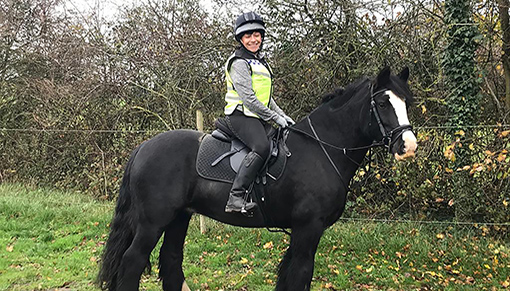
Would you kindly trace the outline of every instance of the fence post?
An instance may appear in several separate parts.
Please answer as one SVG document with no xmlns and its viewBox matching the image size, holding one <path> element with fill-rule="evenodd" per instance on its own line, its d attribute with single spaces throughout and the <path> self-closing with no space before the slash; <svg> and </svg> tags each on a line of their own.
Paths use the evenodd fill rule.
<svg viewBox="0 0 510 291">
<path fill-rule="evenodd" d="M 196 110 L 196 118 L 197 130 L 201 132 L 203 132 L 203 114 L 201 110 Z M 205 222 L 205 219 L 203 215 L 200 215 L 200 230 L 203 235 L 207 230 Z"/>
<path fill-rule="evenodd" d="M 191 290 L 188 286 L 186 282 L 184 281 L 182 286 L 181 291 L 191 291 Z"/>
</svg>

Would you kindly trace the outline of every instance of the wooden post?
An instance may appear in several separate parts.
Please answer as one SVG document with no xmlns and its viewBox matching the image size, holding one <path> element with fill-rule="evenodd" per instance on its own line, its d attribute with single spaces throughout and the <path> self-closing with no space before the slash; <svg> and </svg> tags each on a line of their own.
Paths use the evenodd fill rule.
<svg viewBox="0 0 510 291">
<path fill-rule="evenodd" d="M 181 291 L 191 291 L 186 282 L 184 280 Z"/>
<path fill-rule="evenodd" d="M 201 110 L 197 110 L 196 113 L 196 118 L 197 130 L 201 132 L 203 132 L 203 114 Z M 205 223 L 205 219 L 204 216 L 200 215 L 200 230 L 203 235 L 207 230 Z"/>
</svg>

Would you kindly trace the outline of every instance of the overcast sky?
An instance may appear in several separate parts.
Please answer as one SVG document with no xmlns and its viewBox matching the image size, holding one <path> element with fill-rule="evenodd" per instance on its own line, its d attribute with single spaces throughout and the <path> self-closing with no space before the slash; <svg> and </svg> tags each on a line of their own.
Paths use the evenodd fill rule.
<svg viewBox="0 0 510 291">
<path fill-rule="evenodd" d="M 144 2 L 148 0 L 65 0 L 64 3 L 66 9 L 70 9 L 77 10 L 83 13 L 94 10 L 99 12 L 99 16 L 108 19 L 112 19 L 122 6 L 131 6 L 135 4 L 139 4 Z M 209 12 L 214 12 L 211 1 L 207 0 L 199 0 L 202 6 Z M 251 10 L 256 5 L 247 5 L 247 7 L 239 7 L 239 12 Z"/>
<path fill-rule="evenodd" d="M 119 7 L 125 6 L 129 7 L 138 4 L 149 1 L 150 0 L 64 0 L 63 5 L 67 10 L 77 10 L 85 15 L 90 15 L 86 12 L 94 11 L 98 11 L 99 17 L 108 20 L 113 20 L 115 16 L 119 11 Z M 238 11 L 232 11 L 234 15 L 255 9 L 260 5 L 260 1 L 243 1 L 248 2 L 245 7 L 236 7 Z M 211 14 L 216 12 L 217 7 L 213 7 L 210 0 L 199 0 L 202 6 Z M 385 17 L 392 17 L 391 14 L 395 17 L 398 13 L 403 11 L 403 8 L 398 6 L 393 7 L 392 13 Z M 384 16 L 376 13 L 378 20 L 382 23 L 384 19 Z M 218 12 L 222 12 L 221 8 Z M 170 2 L 171 0 L 165 0 Z M 380 0 L 385 1 L 387 0 Z"/>
</svg>

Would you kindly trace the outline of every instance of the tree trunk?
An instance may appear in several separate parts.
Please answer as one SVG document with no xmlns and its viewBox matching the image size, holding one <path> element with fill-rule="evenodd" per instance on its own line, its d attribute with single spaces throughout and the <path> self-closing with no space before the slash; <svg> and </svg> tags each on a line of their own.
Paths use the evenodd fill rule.
<svg viewBox="0 0 510 291">
<path fill-rule="evenodd" d="M 502 47 L 503 51 L 502 58 L 502 62 L 504 70 L 505 84 L 505 106 L 506 110 L 510 110 L 510 36 L 509 13 L 509 0 L 497 0 L 500 15 L 500 19 L 502 32 Z"/>
</svg>

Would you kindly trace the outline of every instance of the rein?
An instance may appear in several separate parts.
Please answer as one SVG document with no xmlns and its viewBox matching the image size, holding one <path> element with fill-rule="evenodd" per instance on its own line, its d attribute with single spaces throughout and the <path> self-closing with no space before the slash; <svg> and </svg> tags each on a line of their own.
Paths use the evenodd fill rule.
<svg viewBox="0 0 510 291">
<path fill-rule="evenodd" d="M 349 190 L 348 186 L 345 183 L 344 179 L 339 170 L 327 151 L 322 143 L 319 143 L 323 151 L 328 159 L 330 163 L 333 167 L 335 171 L 339 177 L 343 185 L 347 192 Z M 312 131 L 315 137 L 314 139 L 316 140 L 320 140 L 311 122 L 311 120 L 308 116 L 307 119 L 307 120 Z M 352 160 L 344 151 L 344 155 L 350 159 L 352 162 Z"/>
<path fill-rule="evenodd" d="M 365 146 L 348 148 L 346 147 L 341 147 L 331 144 L 320 139 L 316 133 L 311 121 L 309 114 L 307 117 L 308 123 L 312 131 L 313 135 L 303 130 L 293 127 L 287 127 L 287 129 L 300 133 L 313 139 L 321 144 L 332 148 L 338 150 L 343 151 L 344 155 L 348 156 L 346 151 L 351 151 L 367 149 L 380 146 L 386 146 L 388 143 L 384 141 L 389 138 L 391 142 L 391 137 L 396 130 L 402 130 L 402 132 L 404 128 L 413 128 L 409 125 L 405 125 L 397 127 L 388 134 L 383 126 L 382 121 L 378 112 L 376 106 L 374 99 L 375 96 L 386 91 L 387 90 L 380 90 L 374 93 L 372 85 L 370 86 L 371 94 L 371 103 L 370 114 L 373 113 L 378 123 L 380 129 L 383 136 L 382 140 L 378 142 L 373 142 L 372 144 Z M 404 133 L 400 133 L 397 137 L 401 136 Z M 350 160 L 353 162 L 359 166 L 357 162 Z M 390 143 L 393 144 L 394 142 Z"/>
<path fill-rule="evenodd" d="M 342 151 L 344 155 L 353 163 L 359 167 L 361 165 L 351 158 L 347 153 L 347 151 L 353 151 L 357 150 L 368 149 L 378 146 L 383 146 L 383 143 L 374 143 L 370 145 L 366 146 L 352 148 L 348 148 L 340 147 L 333 145 L 320 139 L 313 126 L 311 119 L 307 115 L 307 120 L 313 135 L 303 130 L 293 127 L 287 127 L 288 129 L 304 135 L 318 142 L 325 155 L 339 177 L 344 187 L 348 192 L 349 188 L 339 170 L 324 146 L 326 146 Z"/>
<path fill-rule="evenodd" d="M 375 142 L 369 145 L 365 146 L 348 148 L 336 146 L 327 142 L 324 141 L 319 138 L 318 135 L 313 135 L 303 130 L 293 127 L 288 127 L 286 128 L 290 130 L 304 135 L 314 140 L 323 145 L 325 145 L 334 149 L 338 150 L 343 151 L 344 154 L 347 155 L 347 151 L 354 151 L 358 150 L 369 149 L 375 147 L 382 146 L 386 145 L 381 141 L 382 142 Z M 312 129 L 313 132 L 314 130 L 312 123 L 311 125 L 311 120 L 308 116 L 307 118 L 309 121 L 309 125 Z M 353 160 L 351 161 L 359 166 L 359 164 Z"/>
<path fill-rule="evenodd" d="M 374 98 L 379 94 L 383 93 L 387 90 L 385 89 L 373 92 L 373 86 L 371 83 L 370 88 L 371 95 L 370 100 L 370 117 L 373 114 L 378 124 L 382 137 L 381 141 L 377 142 L 374 141 L 372 144 L 365 146 L 349 148 L 337 146 L 321 140 L 314 128 L 309 115 L 306 118 L 313 135 L 303 130 L 293 127 L 286 127 L 290 130 L 304 135 L 318 142 L 321 148 L 336 172 L 346 190 L 349 189 L 344 180 L 339 170 L 324 146 L 330 147 L 334 149 L 342 151 L 343 153 L 348 159 L 359 167 L 361 164 L 353 160 L 347 153 L 347 151 L 354 151 L 358 150 L 371 149 L 375 147 L 383 146 L 387 148 L 389 152 L 396 141 L 402 136 L 405 131 L 412 130 L 412 126 L 409 124 L 401 125 L 389 131 L 386 130 L 384 126 L 376 105 Z"/>
</svg>

